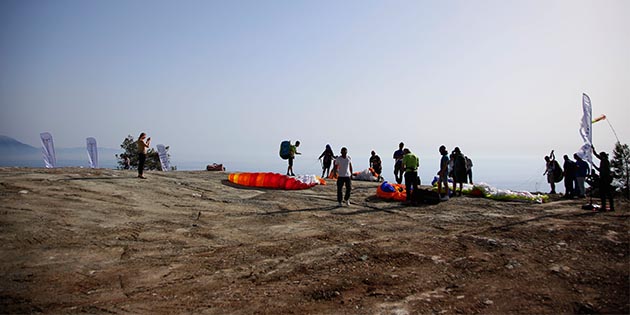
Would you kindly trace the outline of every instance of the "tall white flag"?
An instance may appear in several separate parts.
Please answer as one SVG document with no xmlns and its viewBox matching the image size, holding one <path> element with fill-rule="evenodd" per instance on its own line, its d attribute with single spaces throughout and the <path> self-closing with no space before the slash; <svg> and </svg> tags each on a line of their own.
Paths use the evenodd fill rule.
<svg viewBox="0 0 630 315">
<path fill-rule="evenodd" d="M 43 132 L 45 133 L 40 133 L 40 137 L 42 142 L 42 152 L 45 165 L 46 168 L 56 168 L 56 157 L 53 140 L 52 135 L 47 132 Z"/>
<path fill-rule="evenodd" d="M 86 137 L 87 151 L 90 167 L 91 168 L 98 168 L 98 153 L 96 139 L 92 137 L 88 137 L 87 139 Z"/>
<path fill-rule="evenodd" d="M 160 160 L 161 166 L 163 171 L 168 171 L 170 167 L 170 162 L 169 162 L 167 150 L 165 146 L 161 144 L 159 144 L 155 147 L 157 147 L 158 155 Z"/>
<path fill-rule="evenodd" d="M 584 160 L 589 162 L 589 164 L 592 164 L 592 110 L 591 101 L 588 95 L 587 96 L 584 92 L 583 97 L 583 115 L 580 128 L 580 135 L 582 136 L 584 143 L 577 154 Z"/>
</svg>

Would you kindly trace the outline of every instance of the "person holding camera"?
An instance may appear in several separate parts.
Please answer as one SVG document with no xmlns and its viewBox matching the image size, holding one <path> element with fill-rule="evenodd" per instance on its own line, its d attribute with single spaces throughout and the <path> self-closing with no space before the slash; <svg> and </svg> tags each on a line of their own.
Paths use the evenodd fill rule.
<svg viewBox="0 0 630 315">
<path fill-rule="evenodd" d="M 146 160 L 147 154 L 147 149 L 148 149 L 150 145 L 151 139 L 149 136 L 147 139 L 146 133 L 142 132 L 139 137 L 137 141 L 138 151 L 138 178 L 145 179 L 147 178 L 143 176 L 143 173 Z"/>
</svg>

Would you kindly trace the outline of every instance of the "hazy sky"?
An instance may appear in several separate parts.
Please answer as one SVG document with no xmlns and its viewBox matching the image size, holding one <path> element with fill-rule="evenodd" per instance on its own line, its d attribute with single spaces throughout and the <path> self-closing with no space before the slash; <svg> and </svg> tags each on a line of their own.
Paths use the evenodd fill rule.
<svg viewBox="0 0 630 315">
<path fill-rule="evenodd" d="M 594 116 L 606 113 L 623 143 L 630 142 L 630 0 L 559 1 L 395 1 L 155 1 L 56 1 L 4 0 L 0 4 L 0 133 L 38 147 L 40 132 L 51 131 L 58 147 L 84 147 L 86 137 L 95 137 L 100 146 L 117 148 L 126 136 L 147 132 L 155 144 L 171 145 L 171 153 L 179 159 L 218 162 L 234 159 L 278 159 L 279 144 L 283 139 L 300 140 L 303 158 L 315 159 L 329 142 L 337 153 L 341 146 L 348 146 L 350 155 L 366 159 L 373 148 L 387 161 L 401 140 L 422 158 L 438 159 L 438 145 L 457 146 L 471 156 L 504 155 L 544 155 L 554 148 L 561 154 L 574 152 L 583 144 L 578 132 L 583 92 L 591 96 Z M 615 139 L 606 121 L 594 124 L 594 142 L 599 149 L 611 151 Z"/>
</svg>

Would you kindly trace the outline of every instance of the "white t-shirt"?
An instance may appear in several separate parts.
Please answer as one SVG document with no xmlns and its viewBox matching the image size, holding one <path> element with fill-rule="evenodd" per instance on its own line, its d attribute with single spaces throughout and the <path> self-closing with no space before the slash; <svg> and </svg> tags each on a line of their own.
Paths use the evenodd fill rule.
<svg viewBox="0 0 630 315">
<path fill-rule="evenodd" d="M 338 176 L 341 177 L 351 177 L 351 174 L 352 175 L 350 170 L 351 158 L 349 155 L 346 155 L 346 158 L 341 157 L 343 156 L 338 156 L 335 161 L 336 161 L 336 165 L 338 165 Z"/>
</svg>

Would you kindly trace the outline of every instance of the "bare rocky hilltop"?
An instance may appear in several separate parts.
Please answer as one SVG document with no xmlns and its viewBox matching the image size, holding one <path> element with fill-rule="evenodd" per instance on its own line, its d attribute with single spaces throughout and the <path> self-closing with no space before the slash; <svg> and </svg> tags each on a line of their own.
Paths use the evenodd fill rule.
<svg viewBox="0 0 630 315">
<path fill-rule="evenodd" d="M 237 187 L 227 182 L 227 173 L 195 172 L 147 172 L 148 180 L 137 179 L 132 171 L 67 168 L 58 169 L 0 168 L 0 313 L 95 314 L 519 314 L 630 313 L 630 238 L 628 202 L 618 201 L 617 212 L 597 213 L 581 210 L 582 201 L 555 201 L 539 204 L 494 201 L 480 198 L 459 197 L 438 205 L 409 207 L 375 198 L 376 183 L 355 181 L 350 207 L 337 207 L 335 183 L 299 191 L 283 191 Z"/>
</svg>

